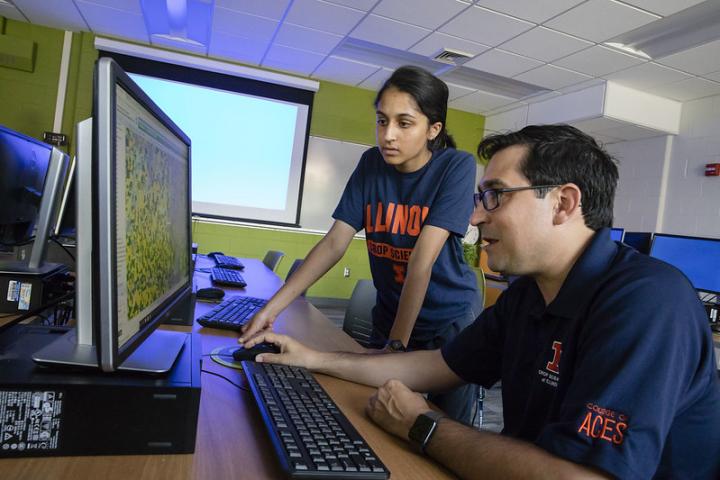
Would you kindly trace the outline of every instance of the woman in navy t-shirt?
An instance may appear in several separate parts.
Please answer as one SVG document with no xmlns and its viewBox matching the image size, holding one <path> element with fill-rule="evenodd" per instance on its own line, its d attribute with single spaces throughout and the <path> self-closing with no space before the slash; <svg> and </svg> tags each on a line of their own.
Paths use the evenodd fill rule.
<svg viewBox="0 0 720 480">
<path fill-rule="evenodd" d="M 372 346 L 388 350 L 439 348 L 472 322 L 482 309 L 475 274 L 464 261 L 461 241 L 472 213 L 476 164 L 471 154 L 456 150 L 454 141 L 446 129 L 448 90 L 443 82 L 425 70 L 415 67 L 402 67 L 395 71 L 379 91 L 375 99 L 377 146 L 366 151 L 349 180 L 333 216 L 335 221 L 331 229 L 309 254 L 303 264 L 246 327 L 240 340 L 245 341 L 261 329 L 269 328 L 282 310 L 341 259 L 355 234 L 364 228 L 373 280 L 378 293 L 373 313 Z M 431 400 L 456 419 L 470 424 L 478 387 L 469 385 L 453 391 L 429 396 Z"/>
</svg>

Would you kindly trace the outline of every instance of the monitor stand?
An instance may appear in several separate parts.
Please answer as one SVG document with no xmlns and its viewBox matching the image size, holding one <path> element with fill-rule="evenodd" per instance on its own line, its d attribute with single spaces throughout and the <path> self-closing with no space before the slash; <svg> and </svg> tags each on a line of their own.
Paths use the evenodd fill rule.
<svg viewBox="0 0 720 480">
<path fill-rule="evenodd" d="M 118 367 L 116 371 L 159 374 L 166 373 L 172 368 L 186 341 L 188 333 L 163 330 L 156 330 Z M 69 366 L 99 369 L 97 350 L 94 345 L 78 343 L 77 331 L 73 329 L 55 340 L 47 346 L 33 354 L 32 358 L 35 362 L 44 366 L 53 367 Z"/>
</svg>

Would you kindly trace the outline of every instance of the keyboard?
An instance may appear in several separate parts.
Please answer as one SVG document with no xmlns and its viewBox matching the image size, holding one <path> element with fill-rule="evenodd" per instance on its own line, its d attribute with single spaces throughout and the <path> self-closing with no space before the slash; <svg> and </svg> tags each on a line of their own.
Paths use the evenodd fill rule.
<svg viewBox="0 0 720 480">
<path fill-rule="evenodd" d="M 243 361 L 242 366 L 282 467 L 293 478 L 387 479 L 390 473 L 308 370 L 304 368 Z"/>
<path fill-rule="evenodd" d="M 255 312 L 261 309 L 267 302 L 268 300 L 251 297 L 244 297 L 236 296 L 223 301 L 210 311 L 197 319 L 197 322 L 204 327 L 224 329 L 240 331 L 241 327 L 251 319 Z"/>
<path fill-rule="evenodd" d="M 236 257 L 224 255 L 216 254 L 212 256 L 215 261 L 217 267 L 239 270 L 244 269 L 244 266 Z"/>
<path fill-rule="evenodd" d="M 242 276 L 235 270 L 218 267 L 212 267 L 210 277 L 214 285 L 218 284 L 236 287 L 244 287 L 247 285 Z"/>
</svg>

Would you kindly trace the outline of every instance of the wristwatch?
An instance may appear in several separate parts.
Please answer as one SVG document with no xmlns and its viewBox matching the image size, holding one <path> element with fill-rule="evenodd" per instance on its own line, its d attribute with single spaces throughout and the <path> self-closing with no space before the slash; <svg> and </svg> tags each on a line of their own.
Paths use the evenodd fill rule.
<svg viewBox="0 0 720 480">
<path fill-rule="evenodd" d="M 415 450 L 424 455 L 426 454 L 426 448 L 432 437 L 437 427 L 439 420 L 446 417 L 444 414 L 431 410 L 418 416 L 413 425 L 409 431 L 408 436 L 411 444 Z"/>
<path fill-rule="evenodd" d="M 393 340 L 388 340 L 388 341 L 385 346 L 385 349 L 391 352 L 404 352 L 407 350 L 405 346 L 402 342 L 401 340 L 395 339 Z"/>
</svg>

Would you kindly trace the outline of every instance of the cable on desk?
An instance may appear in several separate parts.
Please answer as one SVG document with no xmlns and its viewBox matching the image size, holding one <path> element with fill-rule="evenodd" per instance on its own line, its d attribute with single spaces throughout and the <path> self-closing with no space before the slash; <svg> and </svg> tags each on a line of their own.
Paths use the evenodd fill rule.
<svg viewBox="0 0 720 480">
<path fill-rule="evenodd" d="M 244 387 L 234 382 L 228 378 L 218 373 L 203 369 L 202 368 L 200 372 L 208 374 L 221 378 L 225 380 L 229 383 L 241 390 L 248 392 L 252 391 L 248 388 Z"/>
<path fill-rule="evenodd" d="M 56 237 L 52 236 L 50 238 L 51 242 L 52 241 L 62 248 L 73 261 L 74 262 L 76 262 L 75 256 L 70 252 L 70 250 L 65 247 Z"/>
</svg>

